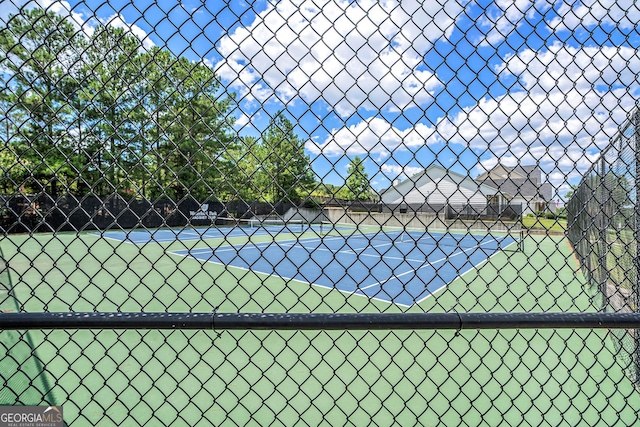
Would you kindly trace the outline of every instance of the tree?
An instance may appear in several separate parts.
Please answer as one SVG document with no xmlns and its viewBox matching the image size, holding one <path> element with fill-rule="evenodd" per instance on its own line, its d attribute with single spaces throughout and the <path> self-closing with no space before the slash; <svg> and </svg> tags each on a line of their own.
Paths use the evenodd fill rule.
<svg viewBox="0 0 640 427">
<path fill-rule="evenodd" d="M 226 177 L 226 182 L 229 186 L 228 199 L 253 200 L 260 200 L 263 189 L 261 182 L 265 181 L 261 171 L 260 158 L 261 147 L 259 138 L 248 136 L 241 139 L 240 143 L 235 146 L 232 150 L 228 150 L 226 154 L 230 159 L 233 165 L 233 170 Z"/>
<path fill-rule="evenodd" d="M 188 194 L 197 199 L 204 200 L 214 197 L 218 198 L 232 191 L 226 183 L 227 176 L 233 172 L 234 160 L 229 154 L 238 144 L 232 128 L 234 120 L 230 114 L 235 102 L 233 96 L 220 96 L 221 84 L 211 69 L 202 63 L 191 63 L 185 58 L 179 58 L 171 62 L 165 70 L 171 92 L 160 98 L 163 106 L 163 116 L 159 121 L 164 136 L 158 140 L 157 159 L 163 161 L 158 167 L 163 193 L 171 197 L 182 198 Z"/>
<path fill-rule="evenodd" d="M 98 24 L 90 38 L 75 29 L 66 18 L 40 9 L 23 9 L 20 15 L 10 17 L 6 28 L 0 29 L 0 76 L 3 89 L 0 100 L 3 116 L 3 146 L 0 150 L 0 166 L 3 172 L 1 186 L 5 192 L 19 186 L 30 192 L 46 191 L 56 196 L 58 182 L 63 181 L 66 189 L 82 194 L 91 193 L 103 196 L 117 192 L 152 197 L 168 196 L 180 199 L 189 195 L 203 200 L 235 193 L 233 180 L 228 179 L 245 158 L 233 128 L 234 120 L 230 113 L 235 107 L 234 95 L 225 93 L 212 69 L 203 63 L 194 63 L 157 48 L 145 50 L 138 38 L 121 28 Z"/>
<path fill-rule="evenodd" d="M 304 142 L 294 133 L 294 124 L 280 111 L 273 117 L 268 128 L 263 135 L 262 142 L 258 149 L 259 169 L 256 175 L 261 198 L 268 202 L 274 203 L 283 202 L 290 202 L 297 203 L 303 198 L 308 196 L 315 185 L 315 176 L 311 168 L 309 158 L 304 152 Z"/>
<path fill-rule="evenodd" d="M 222 177 L 229 173 L 231 163 L 223 153 L 234 146 L 233 120 L 229 114 L 234 101 L 232 96 L 221 97 L 219 82 L 211 69 L 202 63 L 193 63 L 156 47 L 143 52 L 140 40 L 118 28 L 100 27 L 94 32 L 87 55 L 86 76 L 87 127 L 91 130 L 91 142 L 84 145 L 98 176 L 94 180 L 94 191 L 105 194 L 118 190 L 153 198 L 165 196 L 179 199 L 188 195 L 204 200 L 225 191 Z"/>
<path fill-rule="evenodd" d="M 333 198 L 339 198 L 339 192 L 343 187 L 323 182 L 316 185 L 316 186 L 313 190 L 311 195 L 316 197 Z"/>
<path fill-rule="evenodd" d="M 573 195 L 574 191 L 578 188 L 578 185 L 571 185 L 571 189 L 565 194 L 564 199 L 568 201 L 569 200 L 570 200 Z"/>
<path fill-rule="evenodd" d="M 141 70 L 137 63 L 141 42 L 121 28 L 101 25 L 95 29 L 83 56 L 84 62 L 82 79 L 83 83 L 82 99 L 84 103 L 83 114 L 83 126 L 87 129 L 82 148 L 89 158 L 87 163 L 93 172 L 87 177 L 94 193 L 105 195 L 118 191 L 127 192 L 131 189 L 129 172 L 136 159 L 135 153 L 140 142 L 138 129 L 144 111 L 139 100 Z"/>
<path fill-rule="evenodd" d="M 347 170 L 348 175 L 346 181 L 346 185 L 340 193 L 346 200 L 352 200 L 367 201 L 372 199 L 374 194 L 370 184 L 368 176 L 365 170 L 364 162 L 360 157 L 356 156 L 350 163 Z"/>
<path fill-rule="evenodd" d="M 140 98 L 144 105 L 147 112 L 146 122 L 142 126 L 144 138 L 141 147 L 140 160 L 134 173 L 140 180 L 140 188 L 144 197 L 156 198 L 166 196 L 166 188 L 170 169 L 166 164 L 162 154 L 168 150 L 167 146 L 171 140 L 169 133 L 169 128 L 175 117 L 168 107 L 174 104 L 173 98 L 179 95 L 173 85 L 170 71 L 177 58 L 168 51 L 154 47 L 142 54 L 141 61 L 141 69 L 145 78 L 144 93 Z"/>
<path fill-rule="evenodd" d="M 70 179 L 75 173 L 74 165 L 70 160 L 73 144 L 73 138 L 69 130 L 69 123 L 73 121 L 74 111 L 72 101 L 76 96 L 78 85 L 74 75 L 85 40 L 74 28 L 72 24 L 57 14 L 39 9 L 23 9 L 20 14 L 10 16 L 6 27 L 0 29 L 0 67 L 3 85 L 6 89 L 2 101 L 8 122 L 14 125 L 7 137 L 4 158 L 14 156 L 17 163 L 29 168 L 28 179 L 14 175 L 15 183 L 31 192 L 46 191 L 55 196 L 58 192 L 58 181 Z"/>
</svg>

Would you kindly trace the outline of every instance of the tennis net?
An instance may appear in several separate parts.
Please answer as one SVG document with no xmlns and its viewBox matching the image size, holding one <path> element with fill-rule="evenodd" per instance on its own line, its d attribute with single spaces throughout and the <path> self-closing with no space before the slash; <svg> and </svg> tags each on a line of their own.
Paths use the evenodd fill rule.
<svg viewBox="0 0 640 427">
<path fill-rule="evenodd" d="M 261 218 L 255 217 L 250 219 L 228 218 L 218 218 L 215 226 L 223 228 L 235 228 L 257 230 L 262 230 L 269 233 L 301 233 L 310 232 L 323 233 L 331 229 L 333 225 L 329 222 L 311 222 L 303 220 L 287 220 L 275 218 Z"/>
<path fill-rule="evenodd" d="M 465 232 L 459 232 L 451 230 L 424 230 L 400 227 L 377 226 L 365 225 L 367 226 L 352 227 L 346 230 L 338 227 L 334 228 L 338 233 L 349 239 L 361 239 L 371 242 L 387 242 L 387 243 L 418 246 L 459 248 L 463 250 L 477 248 L 491 250 L 523 250 L 524 240 L 524 230 L 520 229 L 507 231 Z"/>
</svg>

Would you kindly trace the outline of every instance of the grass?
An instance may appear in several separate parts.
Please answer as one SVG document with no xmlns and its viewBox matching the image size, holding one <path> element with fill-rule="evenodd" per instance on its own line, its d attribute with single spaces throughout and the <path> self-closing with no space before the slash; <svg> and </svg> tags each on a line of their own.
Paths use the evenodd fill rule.
<svg viewBox="0 0 640 427">
<path fill-rule="evenodd" d="M 538 230 L 543 230 L 557 232 L 566 232 L 566 219 L 552 219 L 537 217 L 523 216 L 522 221 L 523 227 L 527 229 Z"/>
<path fill-rule="evenodd" d="M 30 332 L 34 353 L 46 371 L 49 396 L 63 406 L 67 425 L 270 425 L 277 424 L 310 425 L 510 425 L 630 425 L 639 422 L 640 396 L 626 376 L 605 330 L 325 331 L 117 331 L 66 330 Z M 20 306 L 30 311 L 210 311 L 217 306 L 219 312 L 402 312 L 394 305 L 296 282 L 167 254 L 167 250 L 227 244 L 219 240 L 136 245 L 102 239 L 98 236 L 63 234 L 13 237 L 3 242 Z M 590 294 L 567 242 L 561 237 L 527 236 L 523 252 L 499 252 L 411 311 L 483 311 L 591 311 Z"/>
</svg>

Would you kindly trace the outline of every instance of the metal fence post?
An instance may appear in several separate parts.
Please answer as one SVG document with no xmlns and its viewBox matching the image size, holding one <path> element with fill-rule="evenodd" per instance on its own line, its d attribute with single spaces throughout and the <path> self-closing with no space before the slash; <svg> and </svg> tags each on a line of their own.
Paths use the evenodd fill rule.
<svg viewBox="0 0 640 427">
<path fill-rule="evenodd" d="M 640 120 L 640 110 L 636 109 L 632 117 L 634 130 L 635 178 L 635 196 L 634 219 L 634 235 L 636 244 L 634 262 L 635 282 L 635 286 L 632 291 L 633 305 L 633 311 L 636 313 L 640 312 L 640 285 L 638 272 L 640 271 L 640 238 L 640 195 L 638 191 L 640 187 L 640 148 L 638 143 L 640 140 L 640 130 L 639 126 Z M 634 344 L 635 351 L 634 358 L 635 384 L 639 386 L 640 370 L 640 329 L 634 329 Z"/>
<path fill-rule="evenodd" d="M 600 204 L 601 208 L 599 221 L 597 221 L 600 229 L 599 250 L 598 252 L 600 260 L 598 268 L 600 271 L 599 290 L 602 295 L 602 311 L 606 312 L 608 307 L 607 282 L 608 269 L 607 268 L 607 228 L 606 224 L 608 215 L 606 206 L 608 205 L 606 190 L 607 190 L 605 158 L 604 155 L 600 160 L 600 179 L 599 183 L 600 191 Z"/>
</svg>

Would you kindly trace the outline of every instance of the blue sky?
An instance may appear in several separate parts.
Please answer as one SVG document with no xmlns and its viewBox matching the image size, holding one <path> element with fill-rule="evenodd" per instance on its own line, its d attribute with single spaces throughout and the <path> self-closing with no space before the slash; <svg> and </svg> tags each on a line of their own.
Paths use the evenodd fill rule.
<svg viewBox="0 0 640 427">
<path fill-rule="evenodd" d="M 638 55 L 640 11 L 632 0 L 539 1 L 392 1 L 286 0 L 270 2 L 218 1 L 111 1 L 107 4 L 94 0 L 54 2 L 45 0 L 36 2 L 70 18 L 88 34 L 98 21 L 127 28 L 148 45 L 163 47 L 194 61 L 203 61 L 217 71 L 227 91 L 238 94 L 237 131 L 244 135 L 259 135 L 275 112 L 285 110 L 298 125 L 297 133 L 304 140 L 316 174 L 331 184 L 343 183 L 348 162 L 355 156 L 365 157 L 366 170 L 375 189 L 384 189 L 396 178 L 405 178 L 436 162 L 472 178 L 499 162 L 509 166 L 539 164 L 547 180 L 563 195 L 575 183 L 614 136 L 635 104 L 639 89 L 640 59 Z M 0 20 L 20 6 L 37 4 L 18 0 L 3 0 Z"/>
</svg>

